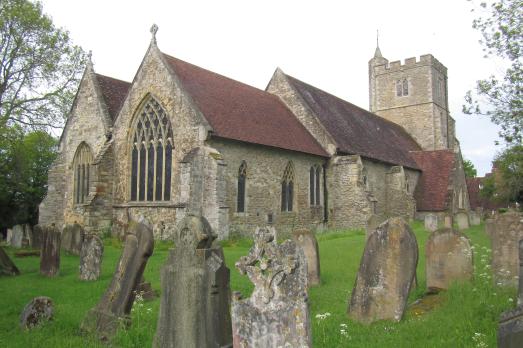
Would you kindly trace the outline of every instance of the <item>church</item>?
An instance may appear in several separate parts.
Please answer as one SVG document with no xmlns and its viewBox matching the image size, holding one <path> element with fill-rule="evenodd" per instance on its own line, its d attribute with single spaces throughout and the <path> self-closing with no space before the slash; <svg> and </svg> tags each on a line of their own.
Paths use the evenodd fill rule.
<svg viewBox="0 0 523 348">
<path fill-rule="evenodd" d="M 391 62 L 384 58 L 378 48 L 369 63 L 369 112 L 276 69 L 265 90 L 260 90 L 163 53 L 156 42 L 157 27 L 153 25 L 151 43 L 132 82 L 126 82 L 96 73 L 89 59 L 60 140 L 59 155 L 49 172 L 48 193 L 40 207 L 39 224 L 55 223 L 59 226 L 78 223 L 91 233 L 124 234 L 130 220 L 143 215 L 151 222 L 156 239 L 169 239 L 177 222 L 187 214 L 200 214 L 206 217 L 220 240 L 235 235 L 250 235 L 256 226 L 273 225 L 282 236 L 299 228 L 306 228 L 314 231 L 365 228 L 372 219 L 380 221 L 392 216 L 401 216 L 408 220 L 423 219 L 426 214 L 435 214 L 441 219 L 470 209 L 459 143 L 455 136 L 455 123 L 448 111 L 447 69 L 431 55 Z"/>
</svg>

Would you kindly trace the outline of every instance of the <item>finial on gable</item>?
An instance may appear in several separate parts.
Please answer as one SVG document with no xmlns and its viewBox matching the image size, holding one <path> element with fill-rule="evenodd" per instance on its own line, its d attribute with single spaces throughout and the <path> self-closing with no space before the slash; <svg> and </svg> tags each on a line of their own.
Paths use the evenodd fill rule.
<svg viewBox="0 0 523 348">
<path fill-rule="evenodd" d="M 155 44 L 156 44 L 156 34 L 159 28 L 158 27 L 156 24 L 153 24 L 151 27 L 150 31 L 152 35 L 151 41 Z"/>
<path fill-rule="evenodd" d="M 93 69 L 92 54 L 92 50 L 89 50 L 87 54 L 87 65 L 91 70 Z"/>
</svg>

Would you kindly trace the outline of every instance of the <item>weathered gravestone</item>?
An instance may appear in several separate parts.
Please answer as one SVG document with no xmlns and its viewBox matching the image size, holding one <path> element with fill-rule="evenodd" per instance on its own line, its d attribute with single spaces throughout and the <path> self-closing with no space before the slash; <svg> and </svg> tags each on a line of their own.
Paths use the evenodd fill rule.
<svg viewBox="0 0 523 348">
<path fill-rule="evenodd" d="M 76 223 L 74 224 L 69 224 L 64 227 L 62 234 L 62 248 L 67 251 L 75 255 L 80 255 L 81 250 L 85 233 L 82 226 Z"/>
<path fill-rule="evenodd" d="M 447 228 L 453 228 L 453 221 L 452 216 L 448 215 L 445 215 L 444 218 L 444 227 Z"/>
<path fill-rule="evenodd" d="M 135 290 L 137 294 L 141 296 L 141 298 L 145 301 L 149 301 L 154 299 L 158 297 L 156 292 L 153 289 L 151 283 L 146 281 L 146 280 L 142 277 L 136 289 Z"/>
<path fill-rule="evenodd" d="M 386 219 L 378 215 L 373 214 L 367 221 L 366 226 L 366 239 L 368 239 L 370 235 L 374 232 L 381 223 L 386 220 Z"/>
<path fill-rule="evenodd" d="M 400 218 L 391 218 L 379 226 L 376 232 L 372 234 L 367 241 L 360 265 L 348 310 L 349 316 L 355 320 L 366 323 L 384 319 L 400 321 L 403 315 L 416 271 L 418 259 L 418 246 L 415 236 L 406 222 Z"/>
<path fill-rule="evenodd" d="M 209 223 L 203 217 L 187 216 L 178 224 L 174 238 L 175 248 L 170 250 L 169 257 L 161 273 L 162 292 L 159 318 L 155 340 L 155 347 L 185 347 L 189 348 L 210 347 L 229 347 L 232 342 L 231 332 L 229 279 L 230 273 L 224 262 L 224 255 L 221 247 L 212 243 L 216 236 L 212 232 Z"/>
<path fill-rule="evenodd" d="M 469 222 L 469 217 L 467 213 L 463 212 L 458 212 L 460 213 L 455 214 L 455 219 L 457 223 L 458 229 L 461 230 L 467 229 L 470 227 Z"/>
<path fill-rule="evenodd" d="M 480 216 L 477 212 L 473 211 L 470 211 L 469 214 L 470 223 L 472 226 L 476 226 L 481 224 L 481 220 Z"/>
<path fill-rule="evenodd" d="M 20 326 L 24 329 L 30 329 L 39 325 L 46 321 L 52 320 L 53 316 L 53 301 L 49 297 L 45 297 L 37 297 L 32 300 L 25 307 L 21 314 L 20 319 Z"/>
<path fill-rule="evenodd" d="M 498 333 L 498 348 L 519 348 L 523 346 L 523 239 L 519 241 L 519 281 L 518 302 L 518 306 L 514 309 L 502 313 L 500 317 Z"/>
<path fill-rule="evenodd" d="M 104 248 L 102 240 L 96 235 L 90 234 L 85 236 L 80 254 L 80 264 L 79 268 L 80 272 L 80 280 L 96 280 L 100 277 L 101 271 L 102 260 L 103 256 Z"/>
<path fill-rule="evenodd" d="M 110 284 L 97 306 L 89 311 L 81 326 L 82 331 L 94 333 L 102 340 L 107 340 L 115 333 L 119 326 L 119 322 L 130 324 L 130 318 L 129 316 L 136 294 L 135 290 L 143 274 L 148 259 L 152 254 L 154 247 L 154 242 L 152 228 L 144 221 L 130 221 L 127 235 L 125 237 L 125 243 L 121 256 Z"/>
<path fill-rule="evenodd" d="M 12 229 L 7 229 L 6 238 L 6 240 L 5 241 L 7 246 L 11 246 L 12 238 L 13 234 Z"/>
<path fill-rule="evenodd" d="M 437 230 L 438 228 L 438 216 L 434 214 L 427 214 L 424 219 L 424 223 L 425 229 L 429 231 L 429 232 L 433 232 Z"/>
<path fill-rule="evenodd" d="M 307 263 L 302 250 L 293 242 L 288 240 L 279 245 L 276 241 L 274 228 L 257 228 L 254 237 L 254 245 L 247 256 L 242 256 L 236 265 L 241 274 L 247 274 L 249 278 L 254 284 L 254 289 L 250 298 L 242 299 L 239 293 L 234 293 L 231 313 L 233 333 L 233 347 L 312 347 L 311 332 L 307 294 Z"/>
<path fill-rule="evenodd" d="M 0 248 L 0 276 L 3 275 L 19 275 L 20 273 L 16 266 L 15 265 L 1 246 Z"/>
<path fill-rule="evenodd" d="M 31 247 L 35 249 L 41 249 L 42 241 L 43 240 L 42 231 L 41 229 L 37 227 L 39 225 L 37 225 L 33 227 L 31 235 L 32 236 L 31 241 Z"/>
<path fill-rule="evenodd" d="M 517 286 L 518 266 L 518 241 L 523 238 L 523 214 L 516 212 L 509 212 L 496 215 L 488 225 L 492 246 L 492 270 L 495 283 L 499 283 L 503 285 L 513 286 Z"/>
<path fill-rule="evenodd" d="M 60 266 L 60 254 L 61 234 L 54 224 L 50 225 L 38 225 L 38 227 L 42 232 L 42 243 L 40 257 L 40 274 L 50 277 L 57 276 L 59 272 Z"/>
<path fill-rule="evenodd" d="M 22 242 L 24 238 L 25 234 L 25 230 L 24 225 L 16 225 L 12 227 L 12 235 L 10 243 L 11 246 L 15 248 L 21 248 L 22 246 Z"/>
<path fill-rule="evenodd" d="M 300 247 L 301 247 L 306 258 L 307 263 L 308 277 L 308 286 L 320 284 L 320 261 L 318 244 L 315 235 L 311 231 L 307 230 L 297 230 L 293 232 L 293 241 Z"/>
<path fill-rule="evenodd" d="M 473 274 L 473 255 L 469 239 L 464 235 L 451 229 L 442 229 L 431 233 L 426 245 L 426 270 L 427 288 L 430 290 L 448 289 L 449 285 L 454 281 L 472 280 Z"/>
</svg>

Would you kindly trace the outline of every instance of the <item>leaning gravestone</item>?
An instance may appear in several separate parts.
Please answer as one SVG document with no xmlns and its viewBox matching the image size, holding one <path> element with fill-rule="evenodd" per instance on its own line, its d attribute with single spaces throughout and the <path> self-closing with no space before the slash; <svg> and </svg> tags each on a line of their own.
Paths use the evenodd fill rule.
<svg viewBox="0 0 523 348">
<path fill-rule="evenodd" d="M 2 247 L 0 247 L 0 276 L 3 275 L 19 275 L 20 273 L 17 267 L 16 266 L 9 257 Z"/>
<path fill-rule="evenodd" d="M 442 229 L 431 233 L 426 245 L 426 274 L 427 288 L 430 290 L 448 289 L 449 285 L 454 281 L 472 280 L 473 274 L 473 257 L 469 239 L 464 235 L 451 229 Z"/>
<path fill-rule="evenodd" d="M 349 316 L 355 320 L 365 323 L 370 323 L 377 320 L 386 319 L 400 321 L 403 315 L 416 271 L 418 259 L 418 246 L 415 236 L 406 222 L 400 218 L 391 218 L 379 226 L 376 232 L 372 234 L 367 241 L 348 309 Z"/>
<path fill-rule="evenodd" d="M 15 248 L 21 248 L 22 246 L 22 242 L 24 238 L 25 233 L 24 232 L 24 226 L 22 225 L 14 225 L 12 229 L 12 235 L 10 245 Z"/>
<path fill-rule="evenodd" d="M 74 224 L 69 224 L 64 227 L 62 234 L 62 248 L 67 251 L 75 255 L 80 255 L 81 250 L 85 233 L 81 225 L 76 223 Z"/>
<path fill-rule="evenodd" d="M 213 245 L 213 240 L 217 237 L 212 232 L 209 223 L 203 217 L 187 216 L 178 224 L 174 238 L 175 248 L 170 250 L 169 257 L 161 273 L 162 292 L 160 310 L 155 341 L 155 347 L 185 347 L 189 348 L 210 347 L 230 347 L 232 343 L 230 311 L 230 295 L 229 282 L 230 272 L 224 262 L 224 257 L 222 249 L 219 245 Z"/>
<path fill-rule="evenodd" d="M 518 241 L 523 238 L 523 214 L 516 212 L 508 212 L 497 215 L 488 223 L 492 246 L 492 270 L 495 283 L 500 283 L 504 285 L 517 286 L 517 278 L 519 269 L 518 260 Z"/>
<path fill-rule="evenodd" d="M 276 241 L 274 228 L 257 228 L 254 237 L 254 245 L 250 250 L 248 255 L 240 258 L 236 265 L 241 274 L 247 274 L 249 278 L 254 284 L 254 289 L 250 298 L 242 299 L 239 293 L 234 293 L 231 313 L 233 336 L 233 347 L 312 347 L 311 332 L 307 294 L 307 264 L 302 250 L 293 242 L 288 240 L 279 245 Z"/>
<path fill-rule="evenodd" d="M 457 223 L 458 229 L 461 230 L 467 229 L 470 227 L 469 223 L 469 219 L 468 214 L 463 212 L 458 212 L 460 213 L 455 214 L 455 219 Z"/>
<path fill-rule="evenodd" d="M 320 261 L 318 244 L 315 235 L 311 231 L 307 230 L 298 230 L 293 232 L 293 240 L 297 245 L 301 247 L 306 258 L 307 263 L 308 277 L 308 286 L 320 284 Z"/>
<path fill-rule="evenodd" d="M 115 333 L 119 326 L 119 322 L 130 323 L 130 318 L 129 316 L 136 294 L 135 290 L 143 274 L 148 258 L 152 255 L 154 247 L 154 242 L 152 228 L 143 221 L 137 222 L 132 220 L 129 224 L 128 232 L 125 238 L 125 244 L 110 285 L 102 297 L 98 305 L 89 311 L 81 326 L 82 331 L 94 333 L 102 340 L 107 340 Z"/>
<path fill-rule="evenodd" d="M 434 214 L 427 214 L 424 219 L 424 223 L 425 229 L 429 231 L 429 232 L 433 232 L 437 230 L 438 228 L 438 216 Z"/>
<path fill-rule="evenodd" d="M 50 225 L 46 225 L 37 227 L 42 230 L 42 243 L 40 257 L 40 274 L 50 277 L 57 276 L 59 272 L 60 266 L 60 254 L 61 234 L 54 224 Z"/>
<path fill-rule="evenodd" d="M 89 281 L 93 280 L 97 280 L 100 276 L 101 272 L 101 267 L 104 249 L 103 242 L 97 235 L 90 234 L 85 236 L 80 254 L 80 264 L 79 268 L 80 272 L 80 279 Z"/>
<path fill-rule="evenodd" d="M 21 314 L 20 319 L 20 326 L 24 329 L 30 329 L 35 327 L 43 323 L 43 322 L 51 320 L 53 317 L 53 302 L 51 298 L 42 296 L 34 298 L 31 302 L 27 304 Z"/>
</svg>

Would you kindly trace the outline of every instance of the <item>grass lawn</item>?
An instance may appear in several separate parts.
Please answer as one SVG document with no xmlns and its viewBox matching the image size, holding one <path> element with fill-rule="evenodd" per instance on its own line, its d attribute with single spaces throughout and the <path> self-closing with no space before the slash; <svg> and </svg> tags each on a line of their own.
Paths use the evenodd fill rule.
<svg viewBox="0 0 523 348">
<path fill-rule="evenodd" d="M 322 234 L 318 236 L 321 261 L 321 285 L 310 289 L 309 298 L 314 347 L 496 347 L 497 321 L 501 312 L 515 306 L 516 289 L 504 289 L 493 286 L 489 268 L 490 260 L 490 244 L 482 226 L 475 226 L 466 231 L 474 246 L 475 277 L 473 283 L 455 284 L 449 291 L 431 297 L 430 305 L 411 307 L 402 321 L 397 323 L 383 321 L 366 326 L 349 320 L 346 314 L 347 306 L 364 248 L 365 236 L 362 231 L 352 231 Z M 87 311 L 97 303 L 110 281 L 121 251 L 117 242 L 106 240 L 102 277 L 97 282 L 83 282 L 78 279 L 79 257 L 62 254 L 60 276 L 51 280 L 39 275 L 39 259 L 34 257 L 24 258 L 13 258 L 13 249 L 6 249 L 22 273 L 19 277 L 0 277 L 0 347 L 102 347 L 93 337 L 80 335 L 78 328 Z M 115 347 L 150 347 L 154 336 L 159 306 L 159 299 L 150 302 L 138 303 L 133 310 L 132 327 L 128 330 L 121 330 L 110 344 Z M 50 296 L 55 302 L 55 317 L 53 321 L 31 331 L 20 330 L 19 316 L 24 306 L 35 296 Z M 236 243 L 227 243 L 224 249 L 227 264 L 231 270 L 231 289 L 247 295 L 253 290 L 247 276 L 241 276 L 234 267 L 234 262 L 249 251 L 249 242 L 240 241 Z M 413 226 L 419 245 L 420 257 L 417 270 L 418 286 L 411 294 L 409 304 L 421 298 L 425 292 L 425 245 L 428 234 L 420 223 L 414 222 Z M 153 256 L 149 259 L 144 277 L 152 283 L 153 289 L 160 289 L 160 269 L 167 257 L 169 245 L 165 243 L 157 243 Z M 316 318 L 317 314 L 331 313 L 323 319 Z M 346 325 L 347 334 L 341 334 L 342 325 Z"/>
</svg>

